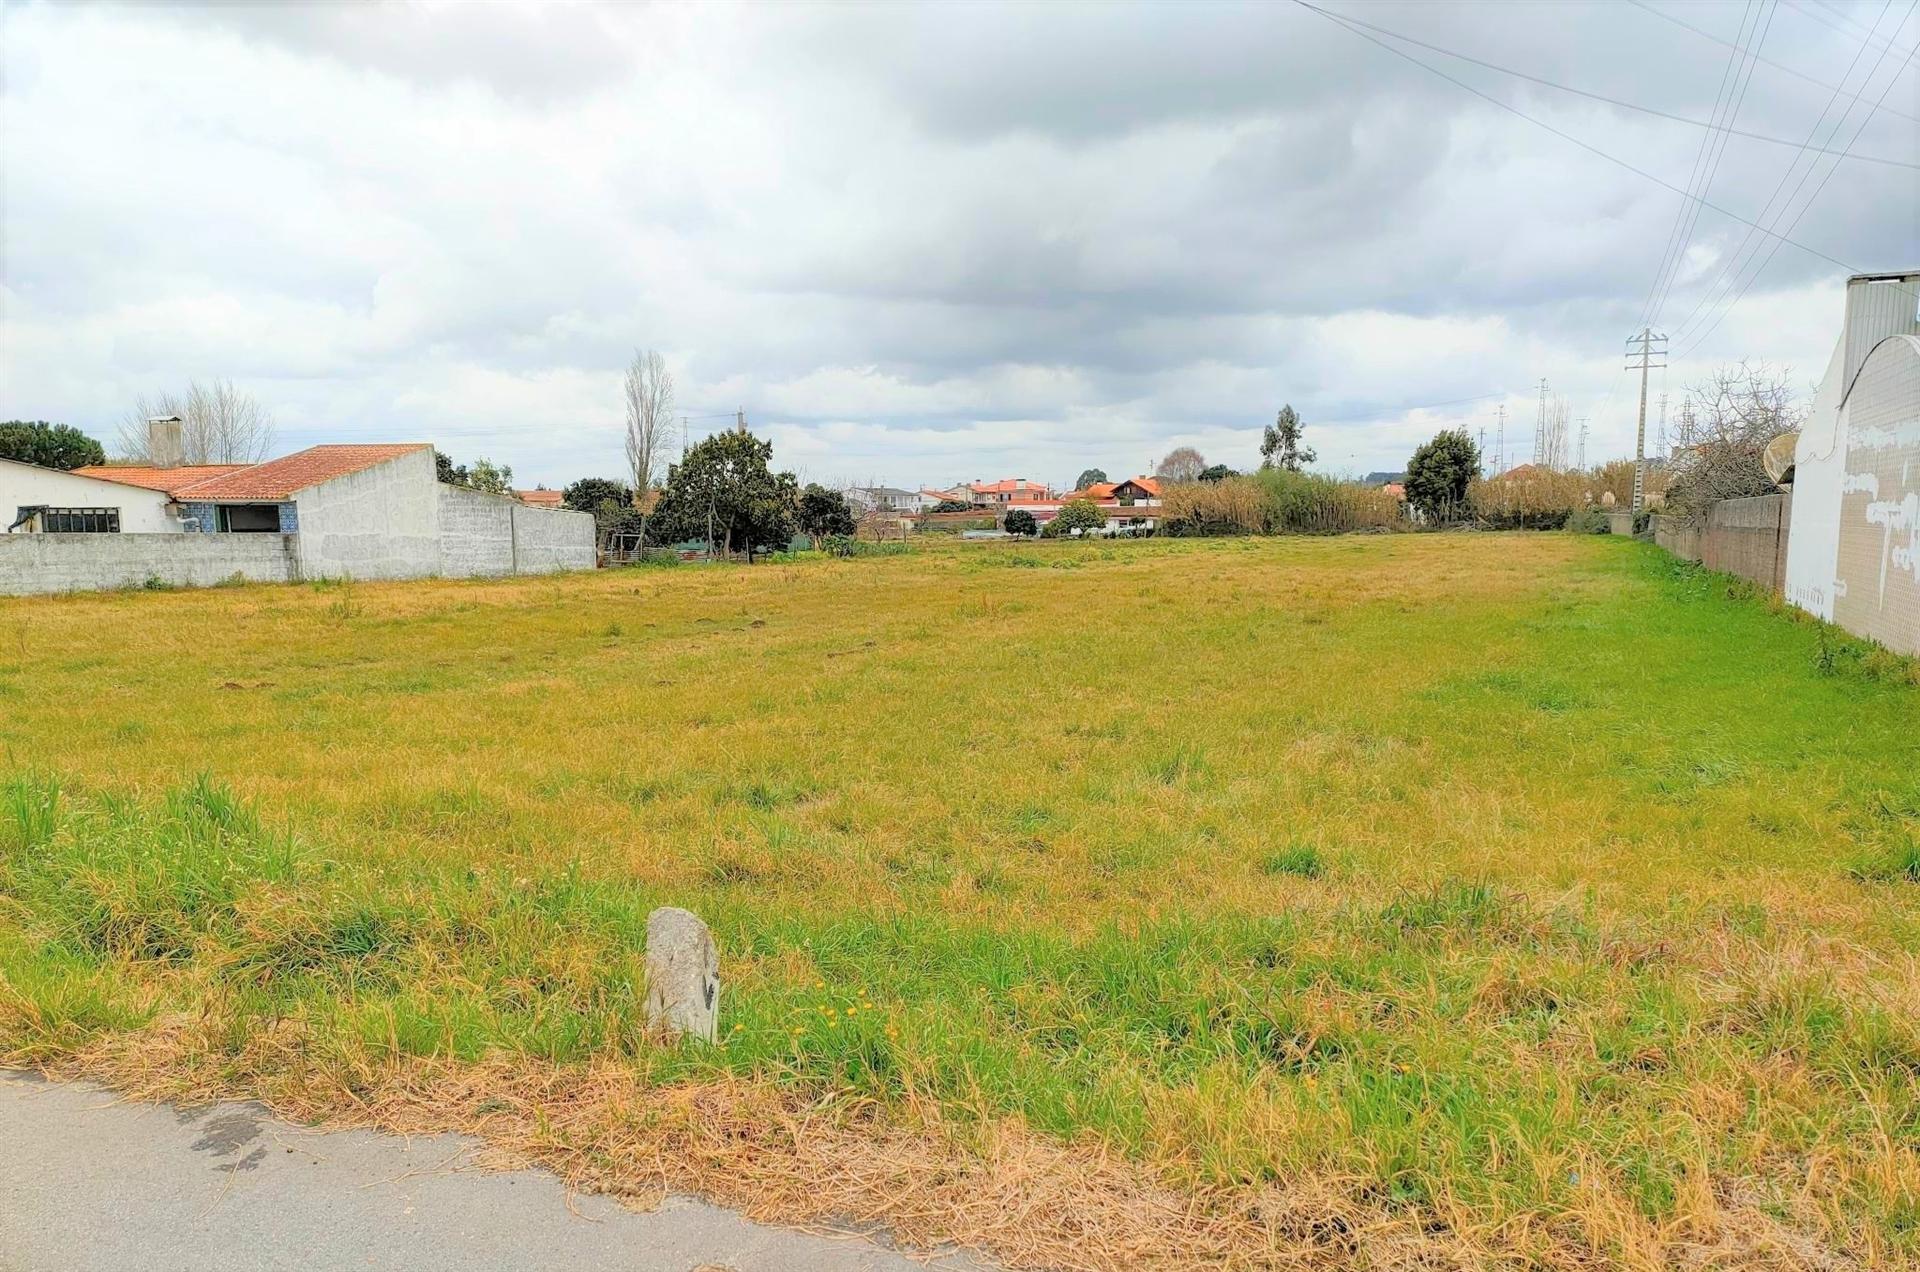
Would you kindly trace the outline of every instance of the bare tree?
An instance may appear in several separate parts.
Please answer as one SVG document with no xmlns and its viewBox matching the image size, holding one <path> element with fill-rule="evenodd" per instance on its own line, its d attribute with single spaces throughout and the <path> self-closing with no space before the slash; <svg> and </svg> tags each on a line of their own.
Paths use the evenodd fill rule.
<svg viewBox="0 0 1920 1272">
<path fill-rule="evenodd" d="M 190 464 L 241 464 L 262 462 L 272 449 L 275 431 L 272 416 L 258 400 L 224 380 L 205 385 L 192 381 L 183 395 L 168 393 L 140 397 L 120 428 L 120 449 L 126 458 L 155 462 L 176 462 Z M 181 421 L 179 455 L 155 456 L 151 450 L 149 419 L 176 417 Z"/>
<path fill-rule="evenodd" d="M 675 384 L 662 356 L 655 350 L 636 351 L 624 377 L 625 447 L 636 505 L 641 515 L 640 531 L 643 545 L 660 465 L 670 448 Z"/>
<path fill-rule="evenodd" d="M 1691 416 L 1687 444 L 1674 452 L 1667 504 L 1679 512 L 1697 515 L 1719 500 L 1771 493 L 1777 487 L 1767 473 L 1762 456 L 1769 442 L 1800 427 L 1806 410 L 1796 397 L 1788 369 L 1744 361 L 1719 368 L 1705 381 L 1688 386 L 1687 406 Z"/>
<path fill-rule="evenodd" d="M 1555 396 L 1547 403 L 1544 422 L 1542 461 L 1544 467 L 1556 471 L 1564 471 L 1569 467 L 1570 433 L 1570 402 L 1565 396 Z"/>
<path fill-rule="evenodd" d="M 1167 480 L 1177 482 L 1197 480 L 1207 466 L 1204 456 L 1196 449 L 1190 446 L 1175 447 L 1156 467 L 1156 475 Z"/>
</svg>

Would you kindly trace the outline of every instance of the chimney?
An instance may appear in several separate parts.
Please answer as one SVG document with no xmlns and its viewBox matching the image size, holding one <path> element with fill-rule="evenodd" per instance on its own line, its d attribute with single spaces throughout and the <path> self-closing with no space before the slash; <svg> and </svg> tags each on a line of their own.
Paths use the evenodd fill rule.
<svg viewBox="0 0 1920 1272">
<path fill-rule="evenodd" d="M 183 421 L 178 415 L 148 417 L 147 422 L 149 459 L 153 466 L 161 468 L 173 468 L 182 462 L 182 439 Z"/>
</svg>

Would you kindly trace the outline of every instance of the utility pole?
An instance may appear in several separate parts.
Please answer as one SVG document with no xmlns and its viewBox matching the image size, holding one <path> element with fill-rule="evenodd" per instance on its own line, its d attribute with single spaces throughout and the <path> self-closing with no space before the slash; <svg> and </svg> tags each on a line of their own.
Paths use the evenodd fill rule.
<svg viewBox="0 0 1920 1272">
<path fill-rule="evenodd" d="M 1544 466 L 1546 459 L 1546 419 L 1548 380 L 1543 376 L 1540 381 L 1539 399 L 1533 460 L 1534 464 Z"/>
<path fill-rule="evenodd" d="M 1584 472 L 1586 466 L 1586 448 L 1588 432 L 1588 417 L 1581 417 L 1578 422 L 1579 427 L 1578 440 L 1578 454 L 1577 467 Z"/>
<path fill-rule="evenodd" d="M 1631 508 L 1636 517 L 1644 508 L 1645 494 L 1645 446 L 1647 394 L 1649 369 L 1655 366 L 1651 359 L 1666 356 L 1666 336 L 1647 328 L 1627 341 L 1627 367 L 1632 370 L 1635 358 L 1642 373 L 1638 407 L 1635 466 Z M 1667 365 L 1663 362 L 1656 365 L 1662 369 Z"/>
<path fill-rule="evenodd" d="M 1506 406 L 1502 403 L 1497 408 L 1497 449 L 1498 453 L 1495 470 L 1492 475 L 1497 476 L 1505 471 L 1506 457 L 1504 437 L 1504 424 L 1507 412 Z"/>
<path fill-rule="evenodd" d="M 747 426 L 744 408 L 739 408 L 736 412 L 736 431 L 743 433 L 747 432 Z"/>
<path fill-rule="evenodd" d="M 1659 401 L 1660 411 L 1655 456 L 1663 463 L 1667 460 L 1668 453 L 1667 418 L 1668 395 L 1664 392 L 1660 396 Z"/>
<path fill-rule="evenodd" d="M 1482 459 L 1483 477 L 1492 475 L 1486 471 L 1488 462 L 1485 444 L 1485 429 L 1483 425 L 1477 431 L 1477 448 Z"/>
</svg>

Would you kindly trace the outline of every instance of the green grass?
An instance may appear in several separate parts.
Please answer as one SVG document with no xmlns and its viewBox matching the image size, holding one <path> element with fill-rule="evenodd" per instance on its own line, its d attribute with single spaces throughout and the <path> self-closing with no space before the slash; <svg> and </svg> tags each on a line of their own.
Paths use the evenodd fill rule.
<svg viewBox="0 0 1920 1272">
<path fill-rule="evenodd" d="M 1916 1032 L 1920 806 L 1908 665 L 1870 653 L 1642 545 L 1599 537 L 1491 535 L 955 547 L 905 556 L 491 582 L 185 592 L 0 601 L 0 1055 L 50 1061 L 189 1013 L 213 1023 L 207 1070 L 258 1073 L 254 1042 L 296 1021 L 308 1057 L 615 1060 L 655 1084 L 722 1078 L 940 1106 L 961 1119 L 1018 1119 L 1045 1135 L 1097 1137 L 1177 1187 L 1246 1187 L 1312 1178 L 1382 1212 L 1419 1212 L 1435 1232 L 1507 1228 L 1532 1259 L 1662 1264 L 1702 1225 L 1773 1223 L 1848 1259 L 1894 1263 L 1920 1254 L 1920 1032 Z M 643 1036 L 644 918 L 656 904 L 688 905 L 712 924 L 726 960 L 725 1046 L 663 1049 Z"/>
</svg>

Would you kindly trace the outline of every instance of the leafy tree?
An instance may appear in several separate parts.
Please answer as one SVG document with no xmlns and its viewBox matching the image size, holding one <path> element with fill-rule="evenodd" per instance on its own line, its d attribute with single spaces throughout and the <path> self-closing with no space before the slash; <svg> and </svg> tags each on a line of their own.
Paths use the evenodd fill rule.
<svg viewBox="0 0 1920 1272">
<path fill-rule="evenodd" d="M 1278 412 L 1275 423 L 1265 428 L 1261 449 L 1263 470 L 1277 468 L 1296 472 L 1313 463 L 1317 457 L 1315 450 L 1302 445 L 1303 425 L 1294 409 L 1288 403 Z"/>
<path fill-rule="evenodd" d="M 1469 485 L 1480 470 L 1480 453 L 1472 438 L 1463 430 L 1446 430 L 1417 449 L 1409 461 L 1404 486 L 1408 503 L 1427 515 L 1442 515 L 1464 504 Z"/>
<path fill-rule="evenodd" d="M 799 496 L 796 477 L 790 472 L 775 473 L 771 470 L 772 444 L 743 431 L 727 430 L 703 440 L 689 450 L 679 464 L 671 466 L 655 516 L 656 529 L 669 538 L 705 539 L 726 554 L 745 549 L 751 562 L 755 549 L 784 548 L 793 536 Z"/>
<path fill-rule="evenodd" d="M 1208 467 L 1201 472 L 1198 479 L 1203 482 L 1214 483 L 1239 474 L 1229 466 L 1222 464 L 1216 464 Z"/>
<path fill-rule="evenodd" d="M 1004 528 L 1008 534 L 1024 537 L 1034 536 L 1038 531 L 1038 524 L 1033 514 L 1025 509 L 1012 509 L 1005 516 Z"/>
<path fill-rule="evenodd" d="M 633 493 L 631 487 L 619 480 L 591 477 L 581 479 L 565 487 L 563 491 L 563 506 L 580 511 L 595 512 L 603 502 L 629 507 L 633 505 Z"/>
<path fill-rule="evenodd" d="M 952 500 L 942 500 L 933 506 L 930 511 L 939 513 L 958 512 L 967 512 L 972 510 L 972 505 L 962 501 Z"/>
<path fill-rule="evenodd" d="M 505 465 L 496 465 L 484 457 L 475 460 L 472 465 L 455 465 L 451 458 L 435 449 L 436 476 L 440 482 L 486 493 L 511 494 L 512 469 Z"/>
<path fill-rule="evenodd" d="M 489 460 L 482 457 L 475 460 L 469 472 L 467 486 L 477 491 L 496 494 L 511 494 L 512 469 L 508 466 L 494 464 Z"/>
<path fill-rule="evenodd" d="M 105 453 L 101 444 L 72 426 L 41 421 L 12 420 L 0 424 L 0 457 L 50 468 L 69 470 L 87 465 L 105 463 Z"/>
<path fill-rule="evenodd" d="M 1092 467 L 1081 472 L 1074 488 L 1078 490 L 1084 490 L 1094 484 L 1107 482 L 1110 478 L 1102 468 Z"/>
<path fill-rule="evenodd" d="M 1166 480 L 1178 482 L 1197 480 L 1207 466 L 1204 456 L 1195 448 L 1188 446 L 1175 447 L 1156 467 L 1156 475 Z"/>
<path fill-rule="evenodd" d="M 1092 499 L 1083 498 L 1067 501 L 1053 520 L 1048 523 L 1045 533 L 1050 537 L 1067 535 L 1075 530 L 1088 531 L 1098 530 L 1105 527 L 1107 515 Z"/>
<path fill-rule="evenodd" d="M 810 482 L 800 493 L 796 519 L 800 531 L 810 537 L 817 548 L 827 538 L 835 536 L 853 536 L 857 531 L 857 522 L 843 493 Z"/>
</svg>

